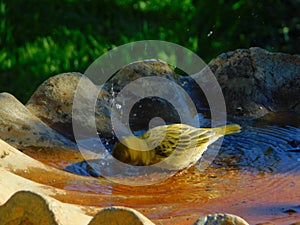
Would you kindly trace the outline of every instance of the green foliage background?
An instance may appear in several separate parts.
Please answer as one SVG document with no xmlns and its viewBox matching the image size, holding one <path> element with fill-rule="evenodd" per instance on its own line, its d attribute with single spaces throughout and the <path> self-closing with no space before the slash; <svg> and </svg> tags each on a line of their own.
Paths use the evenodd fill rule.
<svg viewBox="0 0 300 225">
<path fill-rule="evenodd" d="M 300 52 L 300 0 L 287 0 L 283 1 L 275 0 L 226 0 L 155 0 L 151 1 L 143 0 L 33 0 L 0 0 L 0 92 L 9 92 L 25 103 L 37 87 L 48 77 L 59 73 L 74 71 L 84 72 L 89 65 L 102 54 L 117 46 L 133 41 L 149 39 L 165 40 L 179 44 L 195 52 L 207 62 L 222 53 L 240 48 L 248 48 L 254 46 L 262 47 L 272 51 L 279 51 L 296 54 Z"/>
</svg>

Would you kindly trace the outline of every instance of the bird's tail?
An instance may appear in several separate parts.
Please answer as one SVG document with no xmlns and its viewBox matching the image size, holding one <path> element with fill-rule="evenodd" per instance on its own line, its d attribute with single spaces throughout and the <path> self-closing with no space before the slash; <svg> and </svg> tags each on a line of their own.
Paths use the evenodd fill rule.
<svg viewBox="0 0 300 225">
<path fill-rule="evenodd" d="M 230 125 L 226 125 L 218 127 L 213 128 L 213 130 L 217 132 L 218 136 L 222 136 L 235 133 L 239 133 L 241 130 L 241 126 L 237 124 L 228 124 Z"/>
</svg>

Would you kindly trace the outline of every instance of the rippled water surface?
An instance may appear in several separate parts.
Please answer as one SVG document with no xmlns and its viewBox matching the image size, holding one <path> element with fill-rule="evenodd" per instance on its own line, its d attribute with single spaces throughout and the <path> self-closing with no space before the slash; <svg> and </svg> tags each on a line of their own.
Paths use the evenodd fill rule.
<svg viewBox="0 0 300 225">
<path fill-rule="evenodd" d="M 238 120 L 230 118 L 231 122 L 239 123 L 243 128 L 241 133 L 225 136 L 217 157 L 206 169 L 202 170 L 201 163 L 162 182 L 153 185 L 136 187 L 113 183 L 101 177 L 88 179 L 84 182 L 63 182 L 52 185 L 80 193 L 80 204 L 101 206 L 118 205 L 128 206 L 139 210 L 155 222 L 163 224 L 191 224 L 201 215 L 215 212 L 232 213 L 242 216 L 251 223 L 266 222 L 272 222 L 276 224 L 289 224 L 300 220 L 300 114 L 286 113 L 268 115 L 258 120 Z M 67 156 L 62 161 L 61 154 L 54 154 L 50 157 L 40 156 L 33 156 L 53 166 L 86 176 L 95 176 L 102 175 L 93 170 L 81 157 Z M 216 144 L 211 146 L 206 153 L 208 155 L 220 146 Z M 109 169 L 109 164 L 104 162 L 104 167 Z M 119 171 L 112 171 L 112 176 L 116 175 Z M 149 180 L 152 176 L 156 174 L 149 174 Z M 137 181 L 144 178 L 136 177 Z M 72 202 L 77 203 L 75 198 Z"/>
</svg>

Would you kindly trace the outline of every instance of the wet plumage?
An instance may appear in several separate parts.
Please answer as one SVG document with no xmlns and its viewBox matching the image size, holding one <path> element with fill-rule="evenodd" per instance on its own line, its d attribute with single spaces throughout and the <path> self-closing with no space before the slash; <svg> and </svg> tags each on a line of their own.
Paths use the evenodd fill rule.
<svg viewBox="0 0 300 225">
<path fill-rule="evenodd" d="M 173 124 L 169 125 L 159 126 L 151 129 L 139 137 L 142 141 L 138 143 L 134 137 L 128 137 L 123 140 L 126 146 L 120 142 L 116 143 L 113 149 L 113 156 L 122 162 L 133 165 L 152 165 L 161 162 L 159 166 L 174 170 L 180 170 L 194 165 L 200 158 L 209 145 L 222 136 L 229 134 L 240 132 L 241 127 L 235 124 L 212 128 L 197 128 L 183 124 Z"/>
</svg>

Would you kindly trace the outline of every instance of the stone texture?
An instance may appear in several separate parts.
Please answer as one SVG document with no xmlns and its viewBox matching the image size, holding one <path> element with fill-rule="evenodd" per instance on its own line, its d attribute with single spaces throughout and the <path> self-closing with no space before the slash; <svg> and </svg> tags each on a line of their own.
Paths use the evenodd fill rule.
<svg viewBox="0 0 300 225">
<path fill-rule="evenodd" d="M 113 224 L 121 219 L 122 224 L 153 224 L 150 220 L 137 211 L 132 209 L 121 207 L 110 207 L 106 208 L 87 206 L 82 206 L 61 202 L 60 199 L 66 201 L 73 201 L 72 199 L 79 197 L 75 192 L 69 191 L 42 184 L 59 183 L 64 181 L 71 185 L 77 185 L 83 182 L 89 181 L 95 183 L 103 187 L 108 181 L 87 177 L 83 177 L 53 168 L 31 158 L 6 143 L 0 139 L 0 185 L 1 189 L 0 196 L 0 225 L 14 225 L 29 224 L 33 225 L 46 224 L 71 225 L 102 224 L 103 221 L 107 221 L 103 224 Z M 83 201 L 78 198 L 78 202 Z"/>
<path fill-rule="evenodd" d="M 57 183 L 68 182 L 69 188 L 73 184 L 79 185 L 87 181 L 105 188 L 106 180 L 79 176 L 59 170 L 32 159 L 0 139 L 0 224 L 79 224 L 97 224 L 103 222 L 110 224 L 110 220 L 123 223 L 127 222 L 141 224 L 153 224 L 136 210 L 120 207 L 110 207 L 105 209 L 64 203 L 69 202 L 81 204 L 85 195 L 53 187 Z M 238 50 L 224 54 L 211 62 L 210 66 L 215 73 L 223 89 L 229 115 L 259 117 L 270 111 L 300 111 L 299 100 L 299 57 L 280 53 L 270 53 L 257 47 L 244 50 Z M 68 73 L 52 77 L 43 83 L 29 101 L 26 108 L 12 96 L 6 93 L 0 94 L 0 137 L 12 145 L 21 149 L 35 147 L 43 149 L 51 148 L 76 149 L 75 144 L 50 128 L 51 127 L 69 138 L 73 138 L 71 125 L 72 119 L 72 103 L 78 82 L 82 78 L 82 74 Z M 130 64 L 119 71 L 106 87 L 106 91 L 100 91 L 100 95 L 97 101 L 96 119 L 97 129 L 104 134 L 109 134 L 111 129 L 108 109 L 110 105 L 117 106 L 118 102 L 114 102 L 117 92 L 125 85 L 138 78 L 144 77 L 148 75 L 167 78 L 174 83 L 181 83 L 181 77 L 176 75 L 166 64 L 160 61 L 152 60 Z M 199 218 L 195 224 L 248 224 L 244 220 L 236 216 L 228 214 L 214 214 Z M 98 88 L 87 85 L 80 98 L 84 107 L 88 102 L 87 95 L 90 88 Z M 90 120 L 84 113 L 78 120 L 88 129 L 94 121 Z M 167 108 L 160 107 L 151 109 L 166 114 Z M 168 120 L 176 119 L 177 115 L 172 112 L 168 115 Z M 210 206 L 224 203 L 216 199 Z M 167 95 L 168 90 L 161 89 L 161 94 Z M 152 118 L 152 114 L 142 114 L 143 119 L 148 116 Z M 146 83 L 141 88 L 148 88 L 148 83 Z M 141 114 L 143 110 L 136 110 L 136 113 Z M 152 102 L 144 102 L 145 106 Z M 91 160 L 95 157 L 91 152 Z M 121 221 L 117 221 L 119 217 L 123 217 Z M 39 207 L 32 209 L 32 205 Z M 239 212 L 236 207 L 234 213 Z M 154 87 L 153 91 L 159 93 Z M 33 215 L 37 212 L 39 216 Z"/>
<path fill-rule="evenodd" d="M 50 183 L 68 180 L 69 181 L 79 182 L 83 181 L 87 179 L 87 177 L 78 176 L 74 174 L 66 172 L 44 164 L 43 163 L 32 158 L 0 139 L 0 168 L 18 175 L 21 175 L 26 177 L 30 177 L 31 180 L 36 181 L 41 183 L 45 183 L 49 184 Z M 73 153 L 77 153 L 73 156 L 79 161 L 83 160 L 82 156 L 76 152 Z M 87 157 L 95 158 L 94 153 L 85 152 Z M 5 179 L 1 180 L 3 183 L 0 182 L 0 186 L 6 184 Z M 49 156 L 53 154 L 48 152 Z M 99 186 L 101 183 L 99 180 Z"/>
<path fill-rule="evenodd" d="M 53 148 L 70 149 L 74 150 L 77 149 L 76 145 L 49 127 L 39 119 L 35 116 L 23 105 L 15 98 L 11 95 L 7 93 L 1 93 L 0 96 L 0 138 L 4 140 L 15 147 L 20 149 L 24 149 L 29 147 L 44 148 Z"/>
<path fill-rule="evenodd" d="M 18 225 L 24 224 L 39 225 L 41 224 L 46 225 L 59 224 L 55 221 L 55 217 L 53 213 L 49 208 L 45 199 L 38 195 L 28 191 L 22 191 L 14 194 L 4 205 L 0 207 L 0 211 L 1 219 L 0 224 L 5 225 L 11 224 Z"/>
<path fill-rule="evenodd" d="M 94 217 L 88 225 L 99 225 L 97 224 L 110 225 L 118 224 L 127 225 L 133 225 L 131 224 L 138 225 L 155 225 L 150 220 L 137 211 L 130 208 L 124 207 L 108 207 L 98 212 Z"/>
<path fill-rule="evenodd" d="M 104 86 L 105 90 L 110 91 L 110 95 L 112 92 L 116 92 L 116 93 L 120 92 L 123 87 L 129 83 L 135 80 L 143 77 L 154 76 L 162 77 L 170 80 L 171 81 L 177 82 L 178 76 L 169 66 L 168 64 L 163 61 L 154 59 L 152 60 L 147 60 L 134 62 L 124 67 L 113 76 Z"/>
<path fill-rule="evenodd" d="M 194 224 L 195 225 L 249 225 L 245 220 L 237 216 L 230 214 L 210 214 L 208 215 L 207 215 L 198 219 Z"/>
<path fill-rule="evenodd" d="M 239 49 L 235 51 L 222 54 L 218 57 L 210 62 L 209 66 L 217 78 L 219 83 L 222 88 L 226 103 L 228 113 L 232 115 L 247 117 L 260 117 L 271 111 L 273 112 L 284 111 L 293 111 L 300 112 L 300 100 L 298 96 L 300 92 L 300 57 L 282 53 L 272 53 L 260 48 L 251 48 L 249 49 Z"/>
<path fill-rule="evenodd" d="M 87 215 L 81 206 L 79 206 L 63 203 L 55 199 L 56 196 L 66 196 L 68 191 L 41 184 L 42 183 L 50 184 L 54 181 L 75 179 L 80 183 L 80 178 L 76 175 L 65 172 L 46 165 L 29 157 L 6 143 L 0 139 L 0 185 L 1 189 L 0 196 L 0 224 L 59 224 L 63 225 L 76 224 L 80 225 L 88 223 L 91 217 Z M 89 210 L 95 210 L 92 206 Z"/>
<path fill-rule="evenodd" d="M 116 73 L 109 81 L 105 83 L 103 87 L 108 93 L 105 97 L 111 104 L 115 112 L 119 115 L 130 114 L 130 122 L 134 122 L 138 129 L 143 129 L 147 128 L 150 120 L 155 117 L 163 118 L 167 122 L 179 122 L 184 116 L 194 118 L 196 112 L 191 110 L 183 93 L 183 89 L 179 85 L 179 76 L 170 68 L 168 64 L 160 60 L 153 59 L 151 60 L 147 60 L 134 62 L 126 66 Z M 124 98 L 115 98 L 122 91 Z"/>
<path fill-rule="evenodd" d="M 26 106 L 29 110 L 49 126 L 61 134 L 69 138 L 74 140 L 72 125 L 72 118 L 73 102 L 76 91 L 77 91 L 78 101 L 80 101 L 82 105 L 82 109 L 87 109 L 81 111 L 80 116 L 76 118 L 83 128 L 81 129 L 90 130 L 91 125 L 96 122 L 96 127 L 98 131 L 102 133 L 102 135 L 111 135 L 111 128 L 109 111 L 107 102 L 100 97 L 104 95 L 104 91 L 100 89 L 88 80 L 83 74 L 77 73 L 64 73 L 51 77 L 39 86 L 27 103 Z M 89 108 L 88 104 L 95 105 L 95 119 L 88 116 L 87 112 Z M 96 102 L 91 102 L 95 99 L 89 98 L 91 91 L 99 92 L 99 97 Z M 85 82 L 80 89 L 76 90 L 80 81 Z"/>
<path fill-rule="evenodd" d="M 223 91 L 228 114 L 243 117 L 260 117 L 272 111 L 293 111 L 300 112 L 300 100 L 296 97 L 300 91 L 300 57 L 281 53 L 271 53 L 258 47 L 248 49 L 239 49 L 233 52 L 224 53 L 210 62 L 209 66 L 215 75 Z M 144 80 L 138 88 L 128 89 L 122 93 L 129 97 L 122 100 L 117 99 L 117 95 L 127 85 L 139 80 L 139 78 L 152 77 L 165 78 L 173 85 L 171 89 L 175 88 L 177 84 L 186 90 L 193 91 L 192 96 L 195 107 L 208 106 L 203 91 L 194 87 L 193 77 L 183 77 L 175 73 L 165 62 L 158 60 L 147 60 L 131 63 L 123 68 L 107 81 L 99 92 L 99 97 L 96 102 L 96 127 L 101 136 L 111 136 L 112 132 L 110 117 L 110 107 L 112 106 L 114 119 L 119 119 L 122 115 L 130 113 L 130 123 L 135 123 L 137 129 L 148 128 L 149 121 L 155 117 L 160 117 L 169 122 L 179 122 L 182 116 L 193 118 L 195 113 L 187 109 L 191 108 L 179 90 L 176 94 L 170 92 L 170 88 L 158 87 L 159 81 L 155 86 L 148 80 Z M 49 126 L 65 136 L 74 140 L 72 129 L 72 113 L 73 99 L 79 82 L 84 76 L 79 73 L 65 73 L 50 78 L 41 85 L 36 91 L 26 105 L 29 110 Z M 83 111 L 78 119 L 83 128 L 88 132 L 95 121 L 87 116 Z M 88 91 L 94 87 L 88 85 L 81 93 L 82 108 L 85 108 L 90 101 Z M 152 93 L 151 97 L 138 101 L 145 93 Z M 173 102 L 179 103 L 181 110 L 185 109 L 181 112 L 174 106 Z M 121 120 L 124 124 L 129 122 Z M 152 96 L 163 96 L 162 98 Z"/>
<path fill-rule="evenodd" d="M 77 193 L 71 190 L 63 190 L 46 184 L 66 182 L 70 188 L 73 184 L 77 186 L 87 181 L 97 185 L 103 189 L 108 181 L 106 180 L 80 176 L 53 168 L 33 159 L 9 145 L 0 139 L 0 185 L 1 189 L 0 196 L 0 224 L 23 224 L 21 223 L 34 224 L 84 225 L 103 224 L 132 224 L 153 224 L 150 220 L 137 211 L 129 208 L 115 206 L 106 208 L 87 206 L 81 206 L 70 203 L 75 201 L 79 203 L 84 202 L 86 198 L 91 198 L 92 203 L 98 195 L 90 196 L 86 193 Z"/>
<path fill-rule="evenodd" d="M 64 190 L 53 187 L 49 185 L 43 185 L 64 181 L 78 183 L 86 181 L 88 178 L 75 175 L 46 165 L 29 157 L 6 143 L 0 139 L 0 185 L 1 189 L 0 194 L 0 225 L 9 224 L 15 225 L 22 224 L 51 224 L 68 225 L 72 224 L 77 225 L 86 225 L 92 218 L 89 214 L 95 214 L 103 208 L 87 207 L 64 203 L 56 199 L 63 199 L 66 197 L 74 198 L 71 191 Z M 100 180 L 98 185 L 101 185 Z"/>
<path fill-rule="evenodd" d="M 45 225 L 55 225 L 53 224 L 62 225 L 68 225 L 72 224 L 77 225 L 84 225 L 88 223 L 92 217 L 87 215 L 86 215 L 84 207 L 70 204 L 63 203 L 45 194 L 42 194 L 35 190 L 25 191 L 17 191 L 16 184 L 21 183 L 25 185 L 24 189 L 29 184 L 32 189 L 37 189 L 39 185 L 18 177 L 11 174 L 4 173 L 7 178 L 11 178 L 13 186 L 9 188 L 4 186 L 1 195 L 10 193 L 11 197 L 6 200 L 6 202 L 0 202 L 0 214 L 1 218 L 0 223 L 2 225 L 19 225 L 23 224 L 38 225 L 42 224 Z M 42 189 L 43 185 L 39 188 Z M 48 188 L 45 185 L 44 188 Z M 90 207 L 85 207 L 87 209 Z"/>
</svg>

